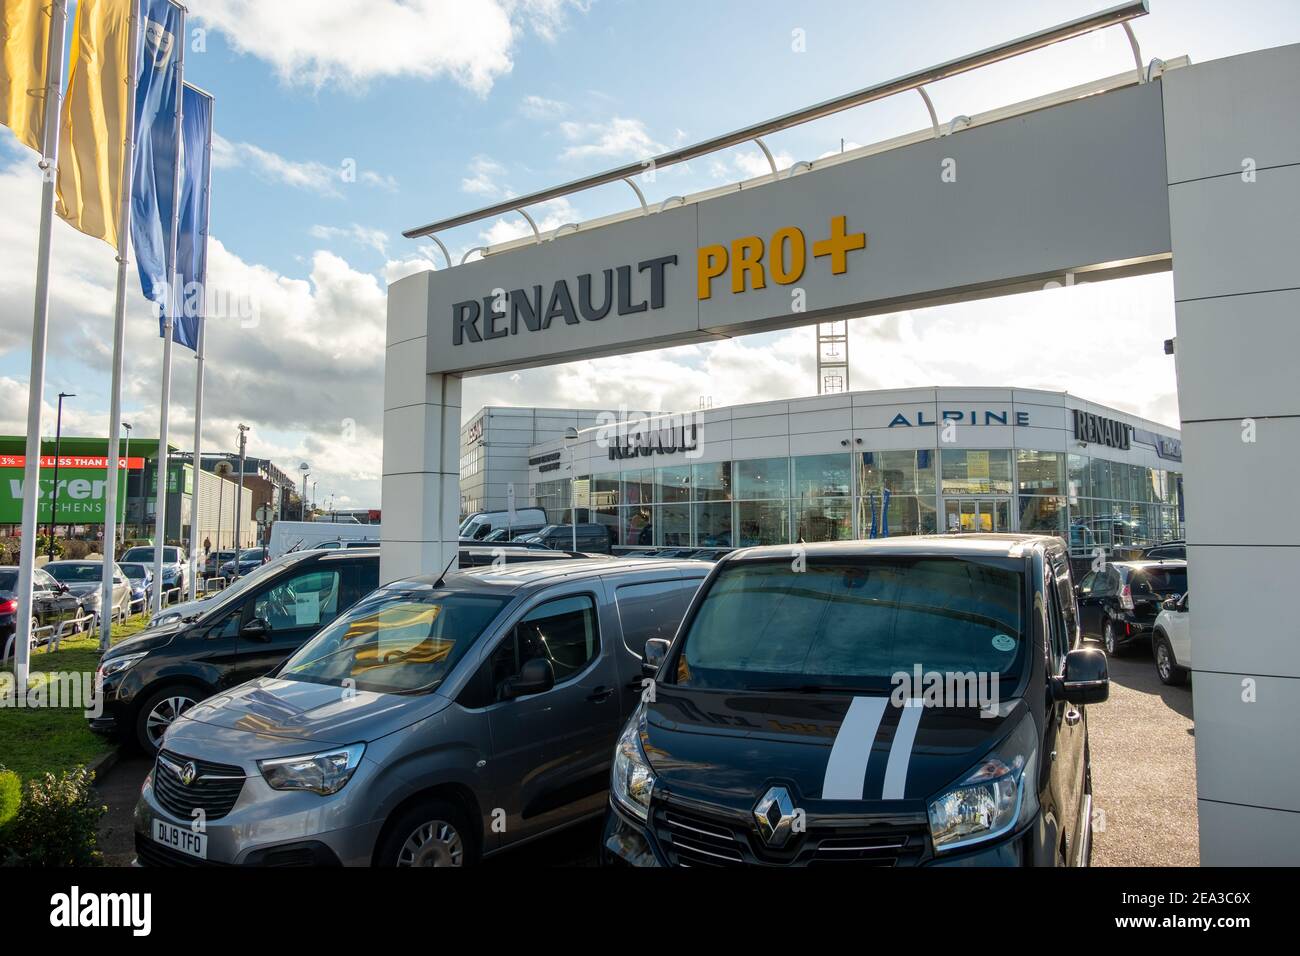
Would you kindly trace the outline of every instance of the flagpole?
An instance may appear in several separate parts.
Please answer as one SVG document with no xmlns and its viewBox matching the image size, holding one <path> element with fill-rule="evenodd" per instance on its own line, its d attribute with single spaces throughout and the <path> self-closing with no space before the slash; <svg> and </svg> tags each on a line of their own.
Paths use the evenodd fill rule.
<svg viewBox="0 0 1300 956">
<path fill-rule="evenodd" d="M 35 552 L 40 484 L 42 412 L 48 332 L 49 277 L 59 139 L 59 118 L 64 68 L 63 55 L 67 15 L 67 0 L 53 0 L 50 7 L 51 20 L 47 52 L 43 154 L 39 164 L 43 174 L 32 336 L 22 520 L 17 596 L 19 600 L 14 667 L 16 693 L 26 694 L 29 670 Z"/>
<path fill-rule="evenodd" d="M 194 489 L 192 498 L 190 556 L 191 574 L 189 592 L 190 601 L 197 597 L 197 560 L 200 538 L 199 520 L 200 512 L 202 403 L 205 360 L 207 247 L 210 221 L 211 175 L 212 117 L 210 112 L 205 138 L 204 151 L 207 180 L 204 184 L 204 208 L 202 241 L 203 284 L 200 290 L 200 316 L 197 336 L 194 441 Z"/>
<path fill-rule="evenodd" d="M 100 650 L 105 652 L 111 645 L 113 577 L 116 546 L 117 522 L 119 435 L 121 428 L 121 398 L 125 329 L 125 301 L 130 248 L 131 200 L 134 164 L 135 122 L 140 10 L 138 0 L 132 0 L 128 47 L 129 55 L 126 139 L 124 144 L 118 238 L 109 432 L 106 460 L 105 517 L 103 544 Z"/>
<path fill-rule="evenodd" d="M 178 28 L 176 38 L 178 53 L 176 80 L 175 131 L 176 152 L 173 185 L 173 210 L 169 246 L 171 267 L 168 276 L 167 301 L 164 305 L 164 346 L 156 492 L 155 497 L 154 576 L 156 586 L 151 598 L 154 614 L 161 610 L 163 585 L 162 569 L 165 540 L 168 465 L 169 419 L 173 345 L 173 325 L 178 306 L 183 300 L 177 288 L 177 252 L 181 198 L 180 194 L 183 94 L 186 8 L 178 4 Z"/>
</svg>

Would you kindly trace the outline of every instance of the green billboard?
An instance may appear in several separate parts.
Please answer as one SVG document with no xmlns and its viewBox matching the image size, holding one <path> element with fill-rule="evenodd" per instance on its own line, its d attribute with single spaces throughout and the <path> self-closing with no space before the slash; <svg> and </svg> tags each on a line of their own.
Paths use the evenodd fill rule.
<svg viewBox="0 0 1300 956">
<path fill-rule="evenodd" d="M 106 470 L 102 468 L 80 468 L 60 467 L 58 474 L 58 513 L 56 524 L 104 524 L 105 518 Z M 23 468 L 0 468 L 0 524 L 20 524 L 22 520 L 24 473 Z M 51 520 L 51 506 L 54 488 L 54 468 L 42 468 L 40 472 L 41 489 L 38 505 L 38 524 L 48 524 Z M 119 471 L 118 522 L 122 521 L 125 513 L 125 469 Z"/>
</svg>

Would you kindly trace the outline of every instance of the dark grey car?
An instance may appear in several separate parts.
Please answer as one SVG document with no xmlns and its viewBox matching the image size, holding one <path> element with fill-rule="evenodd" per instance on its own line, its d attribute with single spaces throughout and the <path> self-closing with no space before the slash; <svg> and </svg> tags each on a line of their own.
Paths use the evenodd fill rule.
<svg viewBox="0 0 1300 956">
<path fill-rule="evenodd" d="M 137 858 L 147 864 L 462 865 L 604 812 L 614 740 L 640 700 L 645 641 L 673 636 L 689 602 L 711 566 L 700 562 L 633 559 L 573 560 L 480 568 L 394 583 L 371 594 L 323 630 L 274 673 L 196 705 L 170 727 L 136 809 Z"/>
</svg>

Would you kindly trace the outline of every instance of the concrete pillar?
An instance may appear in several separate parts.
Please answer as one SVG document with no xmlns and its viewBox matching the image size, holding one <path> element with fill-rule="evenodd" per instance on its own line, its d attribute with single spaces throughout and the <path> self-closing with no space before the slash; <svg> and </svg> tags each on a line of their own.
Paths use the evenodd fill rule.
<svg viewBox="0 0 1300 956">
<path fill-rule="evenodd" d="M 1300 472 L 1300 388 L 1296 387 L 1300 332 L 1300 126 L 1295 121 L 1295 96 L 1300 87 L 1300 46 L 1293 45 L 1175 70 L 1162 78 L 1177 332 L 1176 355 L 1185 473 L 1200 849 L 1205 865 L 1300 865 L 1300 641 L 1296 637 L 1295 597 L 1300 576 L 1300 504 L 1294 479 Z"/>
<path fill-rule="evenodd" d="M 461 379 L 453 375 L 425 375 L 430 273 L 426 272 L 400 280 L 389 287 L 385 370 L 382 504 L 381 583 L 416 575 L 438 574 L 456 557 L 459 514 L 459 438 L 461 411 Z"/>
</svg>

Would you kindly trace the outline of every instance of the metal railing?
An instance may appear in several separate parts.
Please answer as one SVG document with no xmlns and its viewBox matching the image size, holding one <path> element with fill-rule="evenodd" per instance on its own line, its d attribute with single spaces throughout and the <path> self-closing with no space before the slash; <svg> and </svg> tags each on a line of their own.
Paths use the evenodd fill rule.
<svg viewBox="0 0 1300 956">
<path fill-rule="evenodd" d="M 74 618 L 66 619 L 55 625 L 44 625 L 32 628 L 29 640 L 29 647 L 34 650 L 44 646 L 47 653 L 59 650 L 64 636 L 70 632 L 76 633 L 82 630 L 82 625 L 87 625 L 83 630 L 88 634 L 93 636 L 99 625 L 98 615 L 91 613 L 80 613 Z M 14 655 L 17 634 L 10 636 L 6 642 L 3 654 L 0 658 L 0 665 L 6 662 Z"/>
<path fill-rule="evenodd" d="M 727 148 L 751 142 L 759 146 L 769 162 L 774 180 L 780 176 L 764 136 L 907 91 L 917 90 L 925 103 L 935 137 L 945 134 L 924 86 L 1098 30 L 1118 25 L 1124 28 L 1134 55 L 1137 83 L 1148 82 L 1162 63 L 1155 59 L 1144 70 L 1140 48 L 1128 21 L 1148 14 L 1147 0 L 1132 0 L 1090 15 L 1081 17 L 996 46 L 902 76 L 641 161 L 631 163 L 404 231 L 405 238 L 431 237 L 443 252 L 450 268 L 453 264 L 445 246 L 434 234 L 508 212 L 520 213 L 531 226 L 535 242 L 542 239 L 534 220 L 525 207 L 621 180 L 634 189 L 644 216 L 652 212 L 632 178 L 645 172 L 679 164 Z M 966 117 L 960 116 L 949 122 L 946 135 L 951 135 Z M 474 251 L 484 252 L 480 247 L 465 254 L 460 264 Z M 658 211 L 669 204 L 666 199 Z"/>
</svg>

